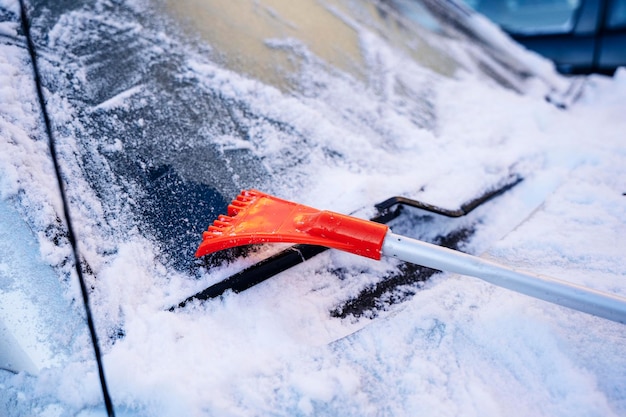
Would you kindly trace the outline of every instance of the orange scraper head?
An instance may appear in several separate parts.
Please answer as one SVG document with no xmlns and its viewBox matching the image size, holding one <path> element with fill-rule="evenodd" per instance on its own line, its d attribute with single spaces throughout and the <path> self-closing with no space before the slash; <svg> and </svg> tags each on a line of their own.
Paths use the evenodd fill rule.
<svg viewBox="0 0 626 417">
<path fill-rule="evenodd" d="M 221 215 L 203 234 L 203 240 L 196 252 L 196 258 L 217 251 L 237 246 L 272 242 L 297 243 L 327 246 L 378 260 L 381 256 L 382 244 L 388 228 L 384 225 L 328 211 L 322 211 L 282 199 L 254 190 L 242 191 L 228 207 L 228 216 Z"/>
</svg>

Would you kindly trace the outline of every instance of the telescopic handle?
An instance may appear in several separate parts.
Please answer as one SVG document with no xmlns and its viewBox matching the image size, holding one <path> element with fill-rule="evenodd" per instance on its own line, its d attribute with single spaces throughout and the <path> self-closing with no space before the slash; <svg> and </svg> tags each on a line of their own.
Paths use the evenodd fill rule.
<svg viewBox="0 0 626 417">
<path fill-rule="evenodd" d="M 383 241 L 382 252 L 383 256 L 390 256 L 408 262 L 444 271 L 480 278 L 492 284 L 533 297 L 620 323 L 626 324 L 626 298 L 592 289 L 550 277 L 535 275 L 510 268 L 475 256 L 395 234 L 389 231 Z"/>
</svg>

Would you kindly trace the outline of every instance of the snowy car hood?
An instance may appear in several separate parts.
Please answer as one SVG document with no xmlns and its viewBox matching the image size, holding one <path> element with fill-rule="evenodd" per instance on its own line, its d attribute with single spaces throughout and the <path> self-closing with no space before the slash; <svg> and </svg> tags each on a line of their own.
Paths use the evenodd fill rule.
<svg viewBox="0 0 626 417">
<path fill-rule="evenodd" d="M 253 187 L 322 208 L 369 217 L 374 204 L 392 195 L 403 195 L 453 209 L 514 175 L 525 181 L 462 220 L 444 220 L 412 211 L 395 220 L 394 229 L 439 243 L 449 237 L 461 250 L 625 296 L 626 185 L 623 113 L 626 105 L 626 78 L 620 70 L 613 79 L 593 77 L 567 112 L 545 99 L 568 91 L 572 81 L 556 76 L 550 64 L 520 49 L 481 18 L 427 0 L 416 9 L 407 2 L 306 1 L 299 10 L 284 2 L 100 2 L 33 2 L 28 9 L 45 98 L 81 256 L 113 404 L 120 415 L 433 415 L 621 415 L 626 409 L 623 381 L 626 372 L 624 327 L 450 274 L 431 274 L 427 281 L 409 280 L 379 297 L 358 316 L 330 314 L 398 272 L 413 276 L 394 261 L 377 263 L 334 252 L 325 253 L 250 290 L 170 313 L 169 306 L 274 252 L 267 246 L 211 264 L 192 258 L 202 232 L 241 189 Z M 41 114 L 18 2 L 4 1 L 0 9 L 0 89 L 0 179 L 3 258 L 0 263 L 0 331 L 13 337 L 7 344 L 21 355 L 17 374 L 0 370 L 0 408 L 4 415 L 101 415 L 103 406 L 62 207 Z M 315 36 L 326 27 L 330 36 Z"/>
</svg>

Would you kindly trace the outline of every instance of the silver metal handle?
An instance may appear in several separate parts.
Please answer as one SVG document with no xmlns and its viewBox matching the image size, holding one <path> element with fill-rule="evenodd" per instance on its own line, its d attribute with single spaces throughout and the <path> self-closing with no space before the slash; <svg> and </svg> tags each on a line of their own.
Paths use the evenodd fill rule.
<svg viewBox="0 0 626 417">
<path fill-rule="evenodd" d="M 626 324 L 626 298 L 592 289 L 546 276 L 535 275 L 510 268 L 475 256 L 395 234 L 389 231 L 383 241 L 382 254 L 408 262 L 440 270 L 479 278 L 492 284 L 505 288 L 536 298 L 624 324 Z"/>
</svg>

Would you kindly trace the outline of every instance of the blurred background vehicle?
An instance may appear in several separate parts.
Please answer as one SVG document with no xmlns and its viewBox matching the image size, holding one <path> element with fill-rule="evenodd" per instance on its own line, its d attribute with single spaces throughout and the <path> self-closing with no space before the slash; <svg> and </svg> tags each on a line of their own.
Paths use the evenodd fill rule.
<svg viewBox="0 0 626 417">
<path fill-rule="evenodd" d="M 521 44 L 553 60 L 561 73 L 570 74 L 597 73 L 613 74 L 617 67 L 626 65 L 626 0 L 464 0 L 467 4 L 499 25 Z"/>
</svg>

